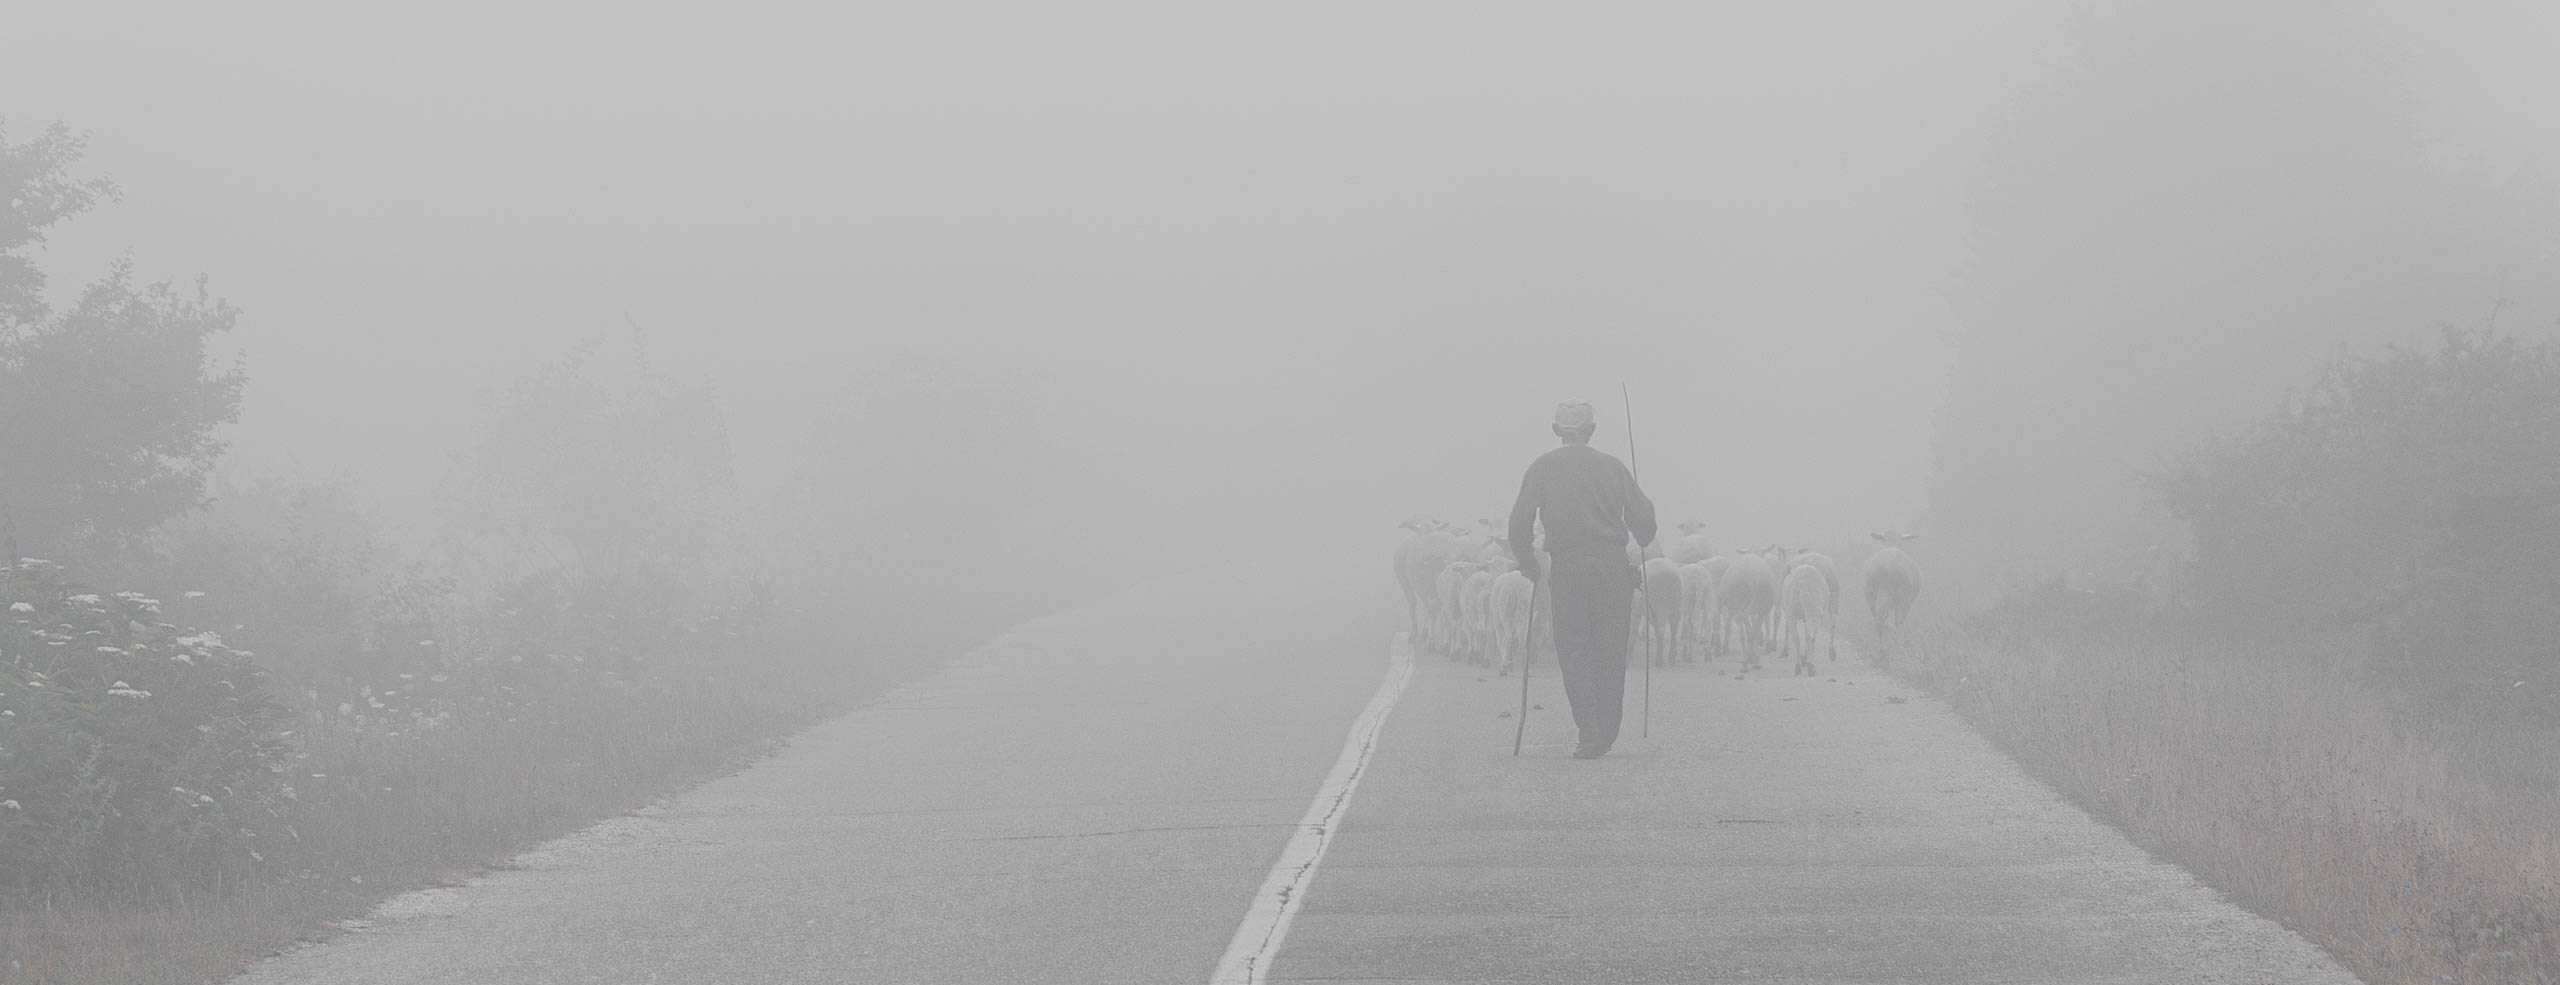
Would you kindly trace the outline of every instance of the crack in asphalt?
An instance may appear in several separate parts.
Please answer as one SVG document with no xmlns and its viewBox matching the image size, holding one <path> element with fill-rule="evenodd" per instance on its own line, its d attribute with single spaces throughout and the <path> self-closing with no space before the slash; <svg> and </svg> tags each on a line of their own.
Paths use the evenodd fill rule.
<svg viewBox="0 0 2560 985">
<path fill-rule="evenodd" d="M 1280 827 L 1293 828 L 1299 825 L 1283 823 L 1249 823 L 1245 824 L 1227 824 L 1143 827 L 1090 832 L 981 837 L 960 840 L 971 841 L 1009 841 L 1071 839 L 1160 832 L 1203 831 L 1259 829 Z"/>
<path fill-rule="evenodd" d="M 1209 805 L 1273 803 L 1295 801 L 1295 797 L 1253 797 L 1249 798 L 1224 798 L 1166 802 L 1088 801 L 1024 805 L 997 805 L 913 808 L 863 811 L 817 811 L 763 810 L 748 808 L 649 812 L 641 815 L 655 819 L 753 817 L 862 818 L 952 814 L 1065 810 L 1088 808 L 1163 807 L 1181 807 Z"/>
<path fill-rule="evenodd" d="M 1256 985 L 1264 981 L 1303 895 L 1334 836 L 1360 780 L 1368 771 L 1387 719 L 1414 674 L 1410 642 L 1400 633 L 1390 651 L 1389 673 L 1353 725 L 1343 752 L 1287 845 L 1213 975 L 1211 985 Z"/>
</svg>

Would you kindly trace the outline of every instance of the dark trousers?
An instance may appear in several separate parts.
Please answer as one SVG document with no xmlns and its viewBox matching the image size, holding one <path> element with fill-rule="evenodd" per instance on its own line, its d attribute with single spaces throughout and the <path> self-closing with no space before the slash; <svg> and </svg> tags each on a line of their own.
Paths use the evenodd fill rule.
<svg viewBox="0 0 2560 985">
<path fill-rule="evenodd" d="M 1569 556 L 1556 556 L 1549 574 L 1558 662 L 1571 710 L 1583 744 L 1608 748 L 1618 735 L 1622 718 L 1636 571 L 1622 559 Z"/>
</svg>

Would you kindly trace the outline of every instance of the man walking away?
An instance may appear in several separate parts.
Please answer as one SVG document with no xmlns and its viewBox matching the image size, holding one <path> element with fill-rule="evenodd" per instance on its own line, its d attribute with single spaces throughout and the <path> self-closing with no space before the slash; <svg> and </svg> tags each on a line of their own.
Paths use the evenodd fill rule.
<svg viewBox="0 0 2560 985">
<path fill-rule="evenodd" d="M 1510 541 L 1523 573 L 1534 582 L 1549 575 L 1554 637 L 1564 686 L 1579 735 L 1575 758 L 1595 758 L 1609 751 L 1620 728 L 1628 660 L 1632 602 L 1638 576 L 1624 548 L 1631 535 L 1639 546 L 1651 544 L 1657 532 L 1655 510 L 1624 463 L 1588 445 L 1597 427 L 1592 404 L 1570 399 L 1556 407 L 1553 429 L 1564 445 L 1537 458 L 1528 469 L 1509 522 Z M 1554 571 L 1542 573 L 1533 541 L 1534 524 L 1542 522 Z"/>
</svg>

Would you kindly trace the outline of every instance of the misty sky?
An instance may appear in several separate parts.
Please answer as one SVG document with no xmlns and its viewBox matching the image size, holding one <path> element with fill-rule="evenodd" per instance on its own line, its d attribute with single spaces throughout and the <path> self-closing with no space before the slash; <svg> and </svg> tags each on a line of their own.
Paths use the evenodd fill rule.
<svg viewBox="0 0 2560 985">
<path fill-rule="evenodd" d="M 1140 523 L 1372 537 L 1412 510 L 1471 518 L 1503 508 L 1557 397 L 1583 395 L 1604 408 L 1601 448 L 1624 451 L 1616 385 L 1635 390 L 1644 475 L 1666 518 L 1718 520 L 1720 541 L 1798 539 L 1916 522 L 1953 321 L 1944 295 L 1961 268 L 1980 145 L 2012 96 L 2069 57 L 2069 11 L 2029 0 L 1593 10 L 1578 6 L 857 8 L 763 5 L 636 13 L 619 5 L 447 3 L 396 14 L 339 5 L 39 4 L 10 13 L 0 103 L 14 140 L 59 119 L 93 138 L 84 172 L 117 178 L 125 198 L 59 230 L 42 260 L 61 299 L 125 251 L 148 279 L 205 274 L 238 305 L 251 384 L 231 463 L 234 473 L 355 477 L 396 515 L 420 514 L 480 396 L 586 338 L 640 331 L 658 367 L 720 389 L 751 488 L 783 475 L 811 426 L 911 431 L 919 418 L 972 413 L 985 386 L 1010 389 L 1081 478 L 1043 491 L 1043 522 Z M 2522 4 L 2371 23 L 2405 57 L 2409 96 L 2455 167 L 2517 168 L 2552 150 L 2547 48 L 2513 27 Z M 866 368 L 901 359 L 958 381 L 946 398 L 831 415 Z"/>
</svg>

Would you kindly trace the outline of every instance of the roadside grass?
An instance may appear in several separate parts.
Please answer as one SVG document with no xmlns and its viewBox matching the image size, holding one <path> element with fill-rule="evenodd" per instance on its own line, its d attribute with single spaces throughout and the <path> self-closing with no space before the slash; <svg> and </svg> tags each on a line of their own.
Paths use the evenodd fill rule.
<svg viewBox="0 0 2560 985">
<path fill-rule="evenodd" d="M 163 985 L 217 981 L 297 942 L 319 939 L 399 891 L 460 881 L 532 845 L 744 766 L 797 732 L 927 671 L 998 627 L 960 613 L 908 608 L 895 620 L 906 634 L 895 638 L 815 619 L 794 621 L 716 661 L 685 661 L 686 673 L 615 675 L 596 670 L 575 670 L 590 686 L 546 691 L 540 700 L 505 710 L 461 711 L 440 727 L 387 733 L 328 713 L 311 713 L 303 730 L 291 835 L 289 874 L 224 892 L 162 893 L 140 901 L 61 896 L 0 902 L 0 985 Z"/>
<path fill-rule="evenodd" d="M 2011 616 L 1915 626 L 1901 636 L 1884 670 L 1948 702 L 2031 772 L 2232 898 L 2299 931 L 2373 982 L 2560 983 L 2560 793 L 2552 785 L 2560 760 L 2560 730 L 2537 726 L 2545 711 L 2500 705 L 2555 701 L 2547 682 L 2463 690 L 2414 701 L 2385 676 L 2352 670 L 2341 658 L 2356 642 L 2240 644 L 2185 640 L 2160 627 L 2059 625 Z"/>
</svg>

